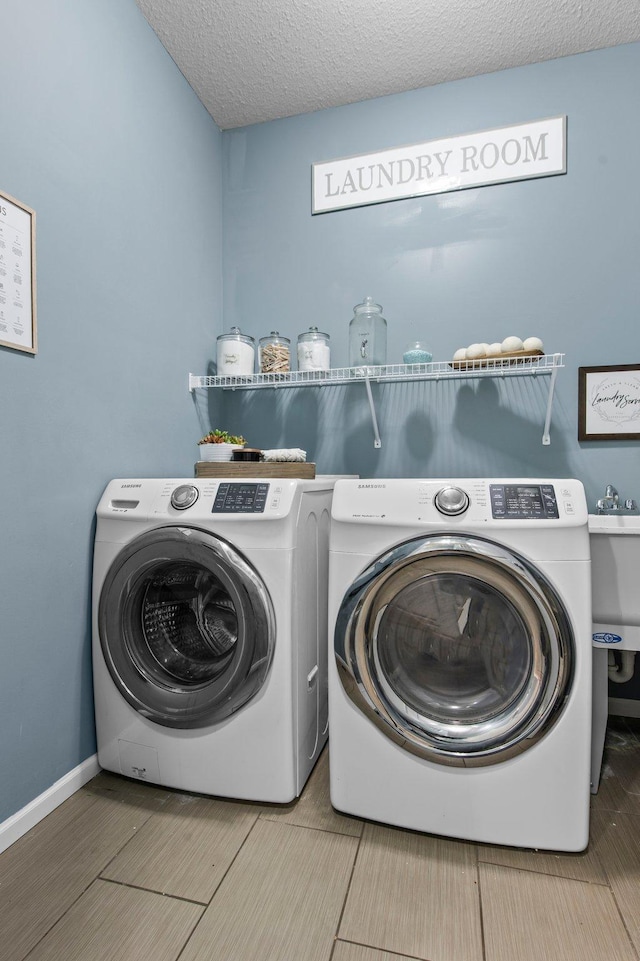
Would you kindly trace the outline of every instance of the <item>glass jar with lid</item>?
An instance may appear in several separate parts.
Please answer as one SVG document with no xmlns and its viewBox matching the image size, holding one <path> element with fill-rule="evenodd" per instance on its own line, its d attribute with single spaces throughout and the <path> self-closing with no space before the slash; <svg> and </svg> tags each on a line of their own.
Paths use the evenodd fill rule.
<svg viewBox="0 0 640 961">
<path fill-rule="evenodd" d="M 217 375 L 222 376 L 238 376 L 253 375 L 255 362 L 255 341 L 252 337 L 242 334 L 238 326 L 233 326 L 228 333 L 217 336 Z"/>
<path fill-rule="evenodd" d="M 299 371 L 325 371 L 330 369 L 330 338 L 328 334 L 319 331 L 317 327 L 311 326 L 308 331 L 300 334 L 297 340 L 297 358 Z"/>
<path fill-rule="evenodd" d="M 386 365 L 387 345 L 387 323 L 382 314 L 382 307 L 374 302 L 371 297 L 365 297 L 364 301 L 354 307 L 354 314 L 349 327 L 349 367 Z"/>
<path fill-rule="evenodd" d="M 405 349 L 403 356 L 403 361 L 405 365 L 425 364 L 431 362 L 432 358 L 432 353 L 427 347 L 424 342 L 416 340 L 409 343 Z"/>
<path fill-rule="evenodd" d="M 279 331 L 272 331 L 270 335 L 259 339 L 259 364 L 261 373 L 285 373 L 290 371 L 290 339 L 280 336 Z"/>
</svg>

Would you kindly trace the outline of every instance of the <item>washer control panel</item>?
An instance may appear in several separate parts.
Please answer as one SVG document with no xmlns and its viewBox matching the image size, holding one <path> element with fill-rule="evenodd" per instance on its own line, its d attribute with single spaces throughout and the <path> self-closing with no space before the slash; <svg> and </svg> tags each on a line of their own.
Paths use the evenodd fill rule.
<svg viewBox="0 0 640 961">
<path fill-rule="evenodd" d="M 535 485 L 503 484 L 490 484 L 490 492 L 491 510 L 493 519 L 520 519 L 524 518 L 545 519 L 559 519 L 558 505 L 554 486 L 549 484 Z"/>
<path fill-rule="evenodd" d="M 269 489 L 269 483 L 247 483 L 221 482 L 218 487 L 211 513 L 246 513 L 264 513 Z"/>
</svg>

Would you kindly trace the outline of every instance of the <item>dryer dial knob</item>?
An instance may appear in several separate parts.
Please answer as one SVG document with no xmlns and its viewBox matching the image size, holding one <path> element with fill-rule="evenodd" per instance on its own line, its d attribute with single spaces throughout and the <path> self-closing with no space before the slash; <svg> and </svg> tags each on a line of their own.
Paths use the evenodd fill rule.
<svg viewBox="0 0 640 961">
<path fill-rule="evenodd" d="M 192 485 L 181 485 L 172 492 L 170 501 L 172 506 L 178 510 L 184 510 L 189 508 L 197 501 L 199 494 L 198 489 Z"/>
<path fill-rule="evenodd" d="M 444 514 L 451 515 L 456 515 L 464 513 L 469 506 L 469 498 L 465 491 L 457 487 L 451 486 L 440 489 L 436 495 L 434 502 L 437 510 Z"/>
</svg>

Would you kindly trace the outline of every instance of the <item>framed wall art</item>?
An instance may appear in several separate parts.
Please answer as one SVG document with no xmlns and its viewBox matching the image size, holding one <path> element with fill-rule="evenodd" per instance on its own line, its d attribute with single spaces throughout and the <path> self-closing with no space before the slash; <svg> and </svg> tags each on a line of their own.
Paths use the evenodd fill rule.
<svg viewBox="0 0 640 961">
<path fill-rule="evenodd" d="M 0 190 L 0 345 L 32 354 L 37 352 L 36 295 L 35 276 L 35 211 Z"/>
<path fill-rule="evenodd" d="M 578 439 L 582 441 L 631 440 L 640 440 L 640 364 L 629 365 L 579 368 Z"/>
</svg>

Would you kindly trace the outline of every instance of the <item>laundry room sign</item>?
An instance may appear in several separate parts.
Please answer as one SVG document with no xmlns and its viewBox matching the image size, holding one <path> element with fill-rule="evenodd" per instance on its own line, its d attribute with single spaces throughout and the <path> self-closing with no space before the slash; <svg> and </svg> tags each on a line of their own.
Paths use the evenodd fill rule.
<svg viewBox="0 0 640 961">
<path fill-rule="evenodd" d="M 312 164 L 312 214 L 499 183 L 557 175 L 566 173 L 566 115 L 552 118 L 390 149 L 380 152 Z"/>
</svg>

